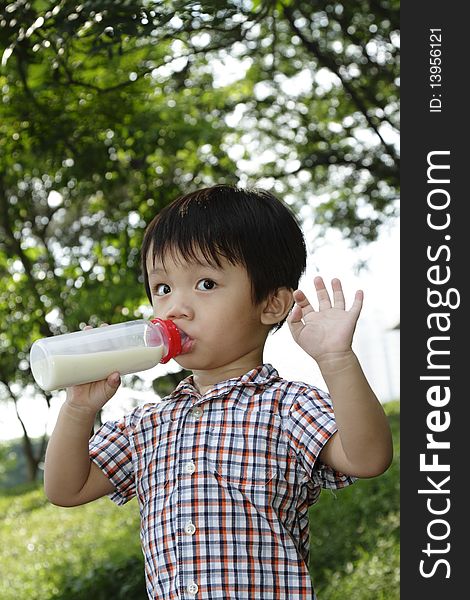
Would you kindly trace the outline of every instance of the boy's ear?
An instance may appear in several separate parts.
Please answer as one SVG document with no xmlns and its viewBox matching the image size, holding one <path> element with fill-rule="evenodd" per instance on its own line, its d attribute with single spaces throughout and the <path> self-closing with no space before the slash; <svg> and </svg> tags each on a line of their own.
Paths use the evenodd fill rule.
<svg viewBox="0 0 470 600">
<path fill-rule="evenodd" d="M 263 324 L 272 326 L 282 321 L 287 315 L 291 309 L 294 303 L 293 296 L 293 290 L 285 287 L 281 287 L 271 294 L 265 301 L 264 307 L 261 316 L 261 321 Z"/>
</svg>

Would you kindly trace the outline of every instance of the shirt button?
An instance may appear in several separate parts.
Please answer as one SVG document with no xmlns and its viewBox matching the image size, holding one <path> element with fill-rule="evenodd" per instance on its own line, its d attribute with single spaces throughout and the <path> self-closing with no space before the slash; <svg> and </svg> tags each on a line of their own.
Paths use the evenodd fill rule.
<svg viewBox="0 0 470 600">
<path fill-rule="evenodd" d="M 192 474 L 194 473 L 196 469 L 195 465 L 193 461 L 189 461 L 191 462 L 187 462 L 184 466 L 184 472 L 187 474 Z"/>
<path fill-rule="evenodd" d="M 197 419 L 201 417 L 203 413 L 203 409 L 199 406 L 197 406 L 192 409 L 192 413 L 193 417 Z"/>
<path fill-rule="evenodd" d="M 192 582 L 187 585 L 187 592 L 193 595 L 197 594 L 198 590 L 198 586 L 196 583 Z"/>
<path fill-rule="evenodd" d="M 184 529 L 187 534 L 192 535 L 195 533 L 196 529 L 195 525 L 191 522 L 189 522 L 185 525 Z"/>
</svg>

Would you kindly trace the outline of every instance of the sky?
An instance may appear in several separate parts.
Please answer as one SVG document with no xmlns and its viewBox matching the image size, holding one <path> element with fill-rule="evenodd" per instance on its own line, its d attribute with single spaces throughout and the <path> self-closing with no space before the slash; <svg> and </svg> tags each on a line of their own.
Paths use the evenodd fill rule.
<svg viewBox="0 0 470 600">
<path fill-rule="evenodd" d="M 353 342 L 353 347 L 374 390 L 381 401 L 385 402 L 399 397 L 399 332 L 395 328 L 400 319 L 399 307 L 400 289 L 399 262 L 399 225 L 397 221 L 393 226 L 383 229 L 377 241 L 357 250 L 351 250 L 339 234 L 331 232 L 322 247 L 309 253 L 306 272 L 299 285 L 315 307 L 316 297 L 312 278 L 321 274 L 330 290 L 331 279 L 337 277 L 341 279 L 346 300 L 346 308 L 350 308 L 356 289 L 364 290 L 364 305 L 357 326 Z M 268 337 L 264 359 L 278 369 L 281 376 L 293 380 L 300 380 L 327 389 L 316 364 L 292 339 L 288 326 L 284 325 L 281 329 Z M 22 398 L 19 403 L 19 410 L 31 437 L 41 436 L 46 428 L 50 434 L 55 423 L 59 409 L 65 397 L 65 392 L 60 390 L 52 400 L 50 412 L 46 411 L 44 399 L 39 396 Z M 128 410 L 133 402 L 147 402 L 153 400 L 152 392 L 132 390 L 126 383 L 130 380 L 124 376 L 122 386 L 115 396 L 106 406 L 103 413 L 104 420 L 118 418 Z M 0 440 L 22 437 L 22 429 L 16 417 L 13 404 L 0 403 Z M 178 370 L 178 366 L 173 360 L 166 365 L 161 365 L 141 374 L 148 387 L 153 378 L 166 372 Z M 355 266 L 360 259 L 369 266 L 356 274 Z M 306 227 L 304 231 L 308 242 L 312 232 Z"/>
</svg>

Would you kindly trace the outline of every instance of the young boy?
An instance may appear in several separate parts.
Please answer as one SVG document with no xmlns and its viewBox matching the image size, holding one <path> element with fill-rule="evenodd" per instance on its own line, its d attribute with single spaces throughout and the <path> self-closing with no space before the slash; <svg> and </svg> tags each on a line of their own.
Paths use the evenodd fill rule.
<svg viewBox="0 0 470 600">
<path fill-rule="evenodd" d="M 305 242 L 291 211 L 268 192 L 219 185 L 181 197 L 160 212 L 146 230 L 142 251 L 145 286 L 156 317 L 171 319 L 189 338 L 176 362 L 193 373 L 161 402 L 140 406 L 119 421 L 105 423 L 89 442 L 89 434 L 97 411 L 115 394 L 121 380 L 116 372 L 105 380 L 69 388 L 46 454 L 45 489 L 50 501 L 61 506 L 77 506 L 108 494 L 119 505 L 137 496 L 141 515 L 141 535 L 149 599 L 313 600 L 315 596 L 308 571 L 309 532 L 308 507 L 317 501 L 321 488 L 342 488 L 358 477 L 374 477 L 388 469 L 392 455 L 391 435 L 383 409 L 368 384 L 350 344 L 362 304 L 362 292 L 357 292 L 351 309 L 346 311 L 340 280 L 332 281 L 332 301 L 320 276 L 314 280 L 320 307 L 316 310 L 297 286 L 306 261 Z M 263 349 L 268 333 L 282 324 L 287 317 L 294 340 L 318 363 L 331 397 L 311 385 L 283 380 L 272 366 L 263 363 Z"/>
</svg>

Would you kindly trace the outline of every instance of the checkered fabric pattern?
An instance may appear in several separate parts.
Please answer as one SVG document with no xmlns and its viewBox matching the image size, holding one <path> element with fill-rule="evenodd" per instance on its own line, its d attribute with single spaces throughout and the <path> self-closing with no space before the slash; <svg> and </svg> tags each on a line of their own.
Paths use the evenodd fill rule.
<svg viewBox="0 0 470 600">
<path fill-rule="evenodd" d="M 314 387 L 282 379 L 271 365 L 265 364 L 238 378 L 219 383 L 202 396 L 197 392 L 190 377 L 181 382 L 173 393 L 160 402 L 141 406 L 119 421 L 105 423 L 90 441 L 90 455 L 117 489 L 110 498 L 121 505 L 137 495 L 141 517 L 141 541 L 145 559 L 146 581 L 149 598 L 165 600 L 314 600 L 315 596 L 308 570 L 309 532 L 308 507 L 317 501 L 321 487 L 342 488 L 354 480 L 321 464 L 317 459 L 321 449 L 336 429 L 331 403 L 327 395 Z"/>
</svg>

